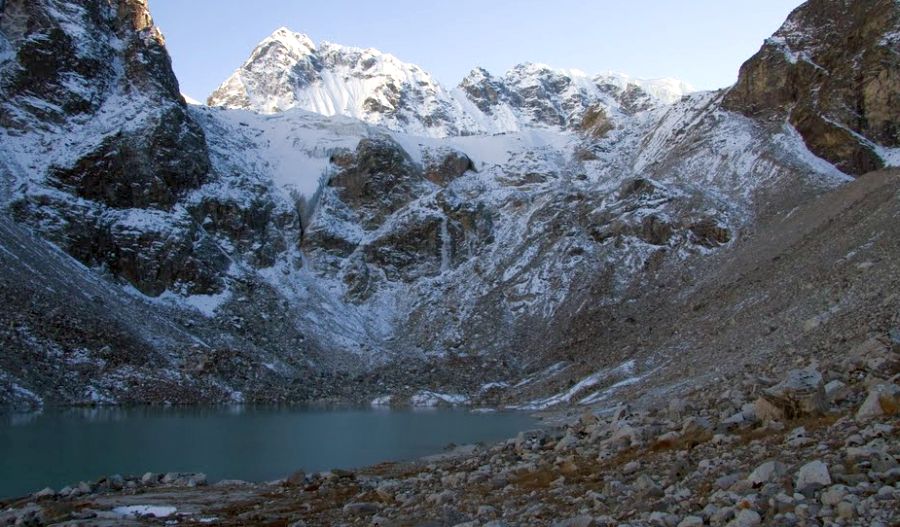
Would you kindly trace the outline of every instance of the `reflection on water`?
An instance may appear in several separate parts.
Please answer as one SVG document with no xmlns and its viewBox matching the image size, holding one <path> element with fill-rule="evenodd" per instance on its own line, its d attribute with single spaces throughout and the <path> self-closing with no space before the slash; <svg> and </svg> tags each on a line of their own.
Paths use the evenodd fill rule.
<svg viewBox="0 0 900 527">
<path fill-rule="evenodd" d="M 12 426 L 28 425 L 36 421 L 43 412 L 43 410 L 29 413 L 5 415 L 0 414 L 0 419 L 3 425 Z"/>
<path fill-rule="evenodd" d="M 299 469 L 313 471 L 364 466 L 387 460 L 401 460 L 439 452 L 445 445 L 500 440 L 536 425 L 529 416 L 519 413 L 475 413 L 462 410 L 425 409 L 404 411 L 342 408 L 283 408 L 234 406 L 207 408 L 126 408 L 109 407 L 64 409 L 0 417 L 0 497 L 25 494 L 47 486 L 58 488 L 83 480 L 93 480 L 110 474 L 139 475 L 147 471 L 160 472 L 177 471 L 206 473 L 212 479 L 274 480 Z"/>
<path fill-rule="evenodd" d="M 217 407 L 209 407 L 194 409 L 188 409 L 182 408 L 175 410 L 171 408 L 149 407 L 126 408 L 110 406 L 73 407 L 53 410 L 52 412 L 57 418 L 72 419 L 83 421 L 90 423 L 111 422 L 163 414 L 171 414 L 190 415 L 194 417 L 223 414 L 238 416 L 244 413 L 248 407 L 241 405 L 224 405 Z M 13 414 L 0 414 L 0 426 L 21 426 L 32 425 L 46 412 L 42 409 L 33 412 Z"/>
</svg>

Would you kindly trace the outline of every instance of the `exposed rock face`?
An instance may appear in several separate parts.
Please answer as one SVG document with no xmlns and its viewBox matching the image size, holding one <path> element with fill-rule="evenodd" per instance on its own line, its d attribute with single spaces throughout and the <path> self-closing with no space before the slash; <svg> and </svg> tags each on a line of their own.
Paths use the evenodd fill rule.
<svg viewBox="0 0 900 527">
<path fill-rule="evenodd" d="M 343 149 L 331 155 L 331 161 L 337 172 L 329 178 L 315 214 L 304 233 L 303 246 L 319 269 L 336 270 L 348 287 L 348 298 L 355 302 L 367 300 L 378 290 L 378 282 L 388 286 L 391 282 L 410 283 L 423 278 L 434 277 L 449 269 L 468 250 L 464 248 L 476 238 L 489 237 L 490 230 L 479 217 L 479 209 L 449 202 L 447 196 L 432 194 L 461 176 L 473 167 L 472 161 L 464 154 L 454 151 L 431 152 L 424 168 L 413 162 L 407 152 L 388 136 L 361 139 L 354 153 Z M 406 207 L 420 198 L 430 198 L 416 207 Z"/>
<path fill-rule="evenodd" d="M 430 156 L 425 160 L 424 177 L 433 183 L 441 186 L 445 186 L 470 170 L 475 170 L 474 163 L 465 153 L 453 150 L 448 152 L 436 152 L 436 156 Z"/>
<path fill-rule="evenodd" d="M 624 243 L 627 237 L 634 237 L 650 245 L 663 247 L 701 245 L 711 248 L 729 242 L 729 228 L 723 224 L 724 217 L 718 218 L 707 216 L 695 209 L 705 198 L 697 194 L 689 198 L 679 197 L 676 192 L 656 182 L 641 177 L 624 181 L 615 195 L 619 200 L 615 206 L 602 211 L 593 211 L 589 219 L 594 223 L 590 233 L 596 241 L 604 242 L 611 239 L 616 245 Z M 640 210 L 645 214 L 635 217 L 623 212 Z M 655 208 L 652 204 L 666 202 L 666 207 Z"/>
<path fill-rule="evenodd" d="M 73 114 L 82 114 L 97 111 L 113 89 L 134 91 L 157 101 L 181 101 L 178 86 L 161 35 L 153 26 L 144 0 L 119 0 L 115 6 L 100 1 L 56 6 L 46 2 L 28 2 L 13 0 L 4 5 L 0 26 L 5 37 L 4 44 L 15 56 L 2 63 L 2 87 L 6 101 L 0 113 L 4 126 L 23 127 L 27 125 L 26 118 L 14 108 L 20 108 L 38 119 L 60 121 Z M 110 41 L 111 35 L 123 39 L 121 50 Z M 35 99 L 27 99 L 31 94 L 51 105 L 34 105 Z M 84 31 L 75 32 L 66 22 L 80 25 Z M 125 75 L 120 78 L 116 70 L 117 63 L 123 67 Z"/>
<path fill-rule="evenodd" d="M 472 101 L 483 113 L 490 115 L 494 113 L 493 110 L 497 106 L 505 99 L 514 98 L 502 81 L 492 76 L 486 69 L 478 67 L 472 70 L 463 80 L 459 86 L 465 93 L 468 99 Z"/>
<path fill-rule="evenodd" d="M 361 223 L 365 229 L 371 229 L 380 225 L 386 217 L 411 201 L 424 192 L 425 183 L 419 167 L 415 166 L 405 151 L 390 138 L 361 139 L 353 156 L 344 153 L 340 154 L 340 162 L 346 168 L 330 179 L 329 186 L 335 188 L 340 199 L 361 215 Z"/>
<path fill-rule="evenodd" d="M 220 289 L 221 253 L 198 240 L 197 230 L 183 214 L 177 219 L 148 211 L 138 223 L 151 219 L 152 229 L 134 228 L 140 209 L 169 210 L 204 183 L 211 169 L 204 133 L 190 117 L 182 99 L 161 35 L 153 26 L 145 1 L 121 1 L 111 5 L 105 2 L 68 3 L 11 1 L 5 4 L 0 25 L 4 45 L 14 52 L 0 64 L 0 89 L 4 95 L 0 110 L 0 122 L 21 137 L 41 137 L 47 152 L 28 152 L 41 157 L 45 167 L 28 166 L 29 171 L 44 172 L 44 180 L 21 195 L 11 206 L 17 218 L 36 224 L 49 236 L 87 264 L 104 266 L 144 291 L 155 295 L 178 282 L 190 283 L 189 290 L 208 292 Z M 15 179 L 26 176 L 14 160 L 35 146 L 11 140 L 7 169 Z M 84 198 L 74 202 L 59 191 Z"/>
<path fill-rule="evenodd" d="M 145 0 L 62 2 L 6 2 L 0 22 L 0 44 L 11 52 L 0 61 L 0 121 L 7 132 L 0 169 L 8 176 L 4 189 L 20 188 L 15 194 L 2 196 L 14 216 L 39 228 L 45 235 L 87 265 L 102 268 L 153 297 L 169 290 L 187 294 L 212 294 L 222 292 L 237 249 L 241 259 L 253 266 L 272 266 L 276 254 L 287 250 L 283 231 L 296 228 L 297 212 L 284 205 L 276 206 L 266 186 L 237 178 L 224 185 L 211 157 L 205 132 L 183 101 L 160 30 L 154 27 Z M 241 186 L 240 195 L 221 191 L 230 184 Z"/>
<path fill-rule="evenodd" d="M 608 132 L 615 128 L 602 106 L 592 106 L 585 110 L 582 120 L 579 126 L 580 130 L 595 138 L 602 138 L 606 136 Z"/>
<path fill-rule="evenodd" d="M 81 158 L 71 167 L 51 167 L 51 185 L 69 189 L 78 196 L 115 208 L 170 208 L 189 191 L 198 188 L 210 169 L 203 132 L 188 116 L 185 108 L 173 104 L 136 132 L 123 131 L 106 137 L 97 149 Z"/>
<path fill-rule="evenodd" d="M 495 77 L 482 68 L 476 68 L 460 83 L 459 88 L 468 100 L 487 116 L 498 121 L 513 119 L 527 126 L 540 126 L 580 131 L 596 137 L 602 137 L 613 128 L 615 119 L 657 106 L 660 102 L 671 103 L 691 89 L 686 85 L 678 85 L 670 80 L 650 81 L 633 80 L 617 74 L 603 74 L 590 77 L 578 71 L 559 70 L 538 64 L 525 63 L 516 66 L 501 77 Z"/>
<path fill-rule="evenodd" d="M 726 95 L 725 106 L 752 116 L 787 114 L 812 151 L 850 174 L 859 175 L 881 167 L 884 163 L 878 154 L 876 145 L 900 147 L 900 35 L 900 7 L 894 0 L 865 0 L 849 2 L 826 0 L 811 0 L 794 11 L 778 32 L 765 43 L 760 51 L 742 66 L 738 82 Z"/>
<path fill-rule="evenodd" d="M 325 42 L 318 46 L 307 36 L 282 27 L 258 45 L 246 62 L 207 99 L 211 106 L 252 109 L 269 113 L 301 108 L 327 115 L 347 115 L 394 129 L 402 129 L 425 135 L 455 135 L 472 126 L 456 101 L 426 72 L 416 66 L 403 63 L 396 58 L 373 49 L 359 49 Z"/>
</svg>

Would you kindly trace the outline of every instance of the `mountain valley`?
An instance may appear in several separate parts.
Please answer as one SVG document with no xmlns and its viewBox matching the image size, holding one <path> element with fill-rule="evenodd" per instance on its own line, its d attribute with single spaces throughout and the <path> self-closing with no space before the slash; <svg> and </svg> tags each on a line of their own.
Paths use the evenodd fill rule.
<svg viewBox="0 0 900 527">
<path fill-rule="evenodd" d="M 615 73 L 592 75 L 528 62 L 499 75 L 477 67 L 451 90 L 421 68 L 377 50 L 345 47 L 279 28 L 202 104 L 189 104 L 181 94 L 161 32 L 154 26 L 146 0 L 0 0 L 0 400 L 0 408 L 14 414 L 59 406 L 349 403 L 370 406 L 502 408 L 540 412 L 560 428 L 452 458 L 372 469 L 354 478 L 334 472 L 266 486 L 227 487 L 233 509 L 214 511 L 232 524 L 300 525 L 295 500 L 308 500 L 309 525 L 426 525 L 496 525 L 508 505 L 518 525 L 604 525 L 575 521 L 584 510 L 601 508 L 612 526 L 628 519 L 636 525 L 759 525 L 741 511 L 756 511 L 774 525 L 819 525 L 823 487 L 856 485 L 850 465 L 816 488 L 791 483 L 787 498 L 818 503 L 808 518 L 785 524 L 773 481 L 721 483 L 735 465 L 695 473 L 707 494 L 681 495 L 674 475 L 631 494 L 585 473 L 597 462 L 621 480 L 639 477 L 625 468 L 639 456 L 662 472 L 664 450 L 686 463 L 718 457 L 729 444 L 752 470 L 774 454 L 799 426 L 813 439 L 789 444 L 800 457 L 825 452 L 834 468 L 838 447 L 873 448 L 866 486 L 851 505 L 885 494 L 836 523 L 844 495 L 827 504 L 826 525 L 898 521 L 887 507 L 898 502 L 897 377 L 900 358 L 900 5 L 894 0 L 808 0 L 742 67 L 734 87 L 700 93 L 678 79 L 642 80 Z M 810 368 L 819 376 L 816 393 L 838 381 L 848 392 L 796 413 L 769 392 Z M 683 517 L 706 506 L 711 489 L 756 497 L 714 521 L 715 510 L 685 524 Z M 463 489 L 467 480 L 486 493 L 516 486 L 486 512 Z M 534 513 L 529 513 L 529 492 L 583 496 Z M 258 519 L 235 502 L 263 503 L 271 490 L 281 510 Z M 880 424 L 853 421 L 873 396 Z M 370 516 L 393 508 L 403 522 L 368 523 Z M 163 494 L 161 476 L 129 486 Z M 670 511 L 653 521 L 640 496 Z M 673 401 L 686 402 L 706 424 L 684 424 L 690 413 Z M 645 435 L 622 442 L 625 421 Z M 108 481 L 82 494 L 99 495 L 112 488 Z M 781 413 L 764 415 L 760 398 Z M 186 493 L 188 478 L 168 481 Z"/>
</svg>

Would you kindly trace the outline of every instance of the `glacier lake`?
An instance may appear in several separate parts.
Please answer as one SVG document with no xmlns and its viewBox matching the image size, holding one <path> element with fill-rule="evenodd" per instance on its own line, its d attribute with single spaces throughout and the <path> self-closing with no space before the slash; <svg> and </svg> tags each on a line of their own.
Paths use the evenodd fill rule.
<svg viewBox="0 0 900 527">
<path fill-rule="evenodd" d="M 146 472 L 204 472 L 211 482 L 231 478 L 257 482 L 283 478 L 297 470 L 312 472 L 332 469 L 361 467 L 387 461 L 407 460 L 442 452 L 447 445 L 499 441 L 540 426 L 536 420 L 523 412 L 474 412 L 458 409 L 417 409 L 411 410 L 230 407 L 226 408 L 85 408 L 50 410 L 33 414 L 0 416 L 0 498 L 24 495 L 49 486 L 56 490 L 83 480 L 90 482 L 111 474 L 140 475 Z"/>
</svg>

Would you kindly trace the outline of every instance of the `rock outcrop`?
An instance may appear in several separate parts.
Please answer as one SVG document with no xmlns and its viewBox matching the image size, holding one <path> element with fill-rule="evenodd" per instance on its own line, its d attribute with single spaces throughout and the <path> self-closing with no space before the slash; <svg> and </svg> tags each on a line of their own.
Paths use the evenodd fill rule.
<svg viewBox="0 0 900 527">
<path fill-rule="evenodd" d="M 24 171 L 44 171 L 43 179 L 8 204 L 17 219 L 38 225 L 45 234 L 88 265 L 102 265 L 143 291 L 156 295 L 177 283 L 193 283 L 189 288 L 203 292 L 215 291 L 222 258 L 216 249 L 205 248 L 186 215 L 158 213 L 172 209 L 207 180 L 211 168 L 204 132 L 189 116 L 160 33 L 154 28 L 145 1 L 121 1 L 116 3 L 92 2 L 59 6 L 51 2 L 6 2 L 0 22 L 3 44 L 13 52 L 0 65 L 0 90 L 4 95 L 0 110 L 0 122 L 20 139 L 10 139 L 6 170 L 13 179 L 25 180 Z M 28 154 L 40 158 L 43 167 L 18 165 L 15 159 Z"/>
<path fill-rule="evenodd" d="M 354 154 L 343 152 L 333 156 L 337 166 L 342 169 L 329 180 L 328 186 L 334 188 L 339 199 L 361 216 L 358 221 L 366 230 L 371 230 L 381 225 L 387 217 L 427 191 L 424 178 L 419 167 L 414 164 L 407 153 L 391 139 L 385 138 L 361 139 Z"/>
<path fill-rule="evenodd" d="M 767 420 L 775 420 L 794 419 L 810 415 L 814 416 L 823 414 L 827 408 L 826 394 L 822 375 L 814 369 L 790 371 L 784 381 L 764 391 L 756 406 L 758 416 Z"/>
<path fill-rule="evenodd" d="M 767 40 L 760 51 L 742 66 L 737 84 L 729 90 L 724 102 L 726 107 L 753 116 L 771 118 L 787 118 L 803 137 L 810 150 L 850 174 L 859 175 L 882 167 L 885 163 L 879 154 L 879 147 L 900 148 L 900 11 L 893 0 L 865 0 L 849 2 L 837 2 L 829 0 L 811 0 L 795 10 L 781 28 Z"/>
</svg>

